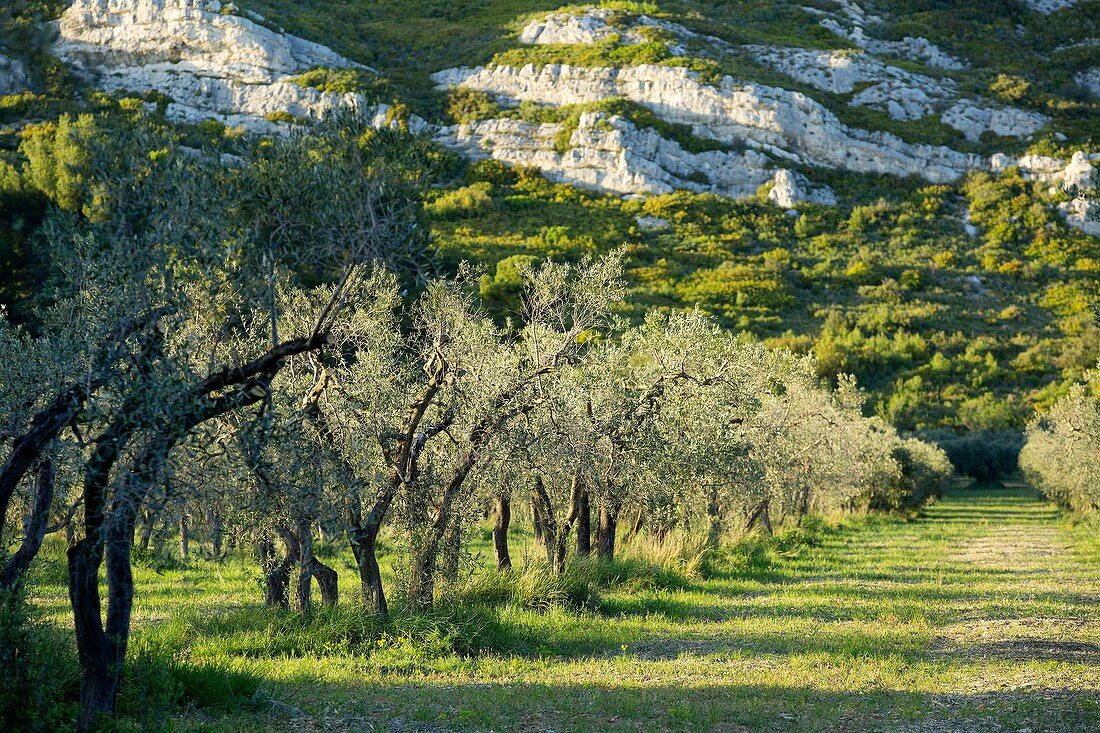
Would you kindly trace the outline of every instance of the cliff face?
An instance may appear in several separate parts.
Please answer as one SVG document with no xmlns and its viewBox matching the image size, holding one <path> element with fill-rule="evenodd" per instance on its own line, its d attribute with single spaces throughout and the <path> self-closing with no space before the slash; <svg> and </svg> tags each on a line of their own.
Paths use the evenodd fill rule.
<svg viewBox="0 0 1100 733">
<path fill-rule="evenodd" d="M 831 190 L 812 181 L 816 170 L 918 177 L 937 183 L 952 182 L 975 170 L 996 171 L 1017 163 L 1026 175 L 1053 181 L 1088 178 L 1094 157 L 1083 152 L 1072 160 L 1050 159 L 1037 166 L 1033 159 L 968 152 L 967 144 L 997 136 L 1027 140 L 1050 130 L 1050 117 L 965 92 L 959 76 L 970 64 L 916 35 L 886 41 L 867 32 L 882 20 L 850 0 L 803 8 L 808 22 L 849 48 L 832 50 L 758 43 L 738 45 L 659 17 L 595 7 L 550 13 L 530 21 L 517 33 L 520 45 L 552 49 L 661 46 L 668 60 L 659 63 L 587 64 L 570 63 L 504 64 L 443 69 L 431 75 L 438 90 L 466 89 L 490 95 L 504 111 L 500 116 L 433 128 L 437 140 L 471 158 L 492 157 L 514 165 L 534 166 L 553 180 L 623 195 L 663 193 L 679 189 L 741 198 L 769 186 L 771 200 L 783 206 L 836 201 Z M 301 83 L 298 76 L 313 69 L 367 69 L 324 46 L 267 27 L 261 17 L 213 0 L 75 0 L 58 22 L 57 55 L 102 90 L 166 94 L 168 118 L 193 123 L 212 118 L 259 133 L 278 132 L 282 119 L 321 116 L 341 106 L 366 107 L 360 95 L 328 93 Z M 872 124 L 844 122 L 838 106 L 865 108 L 901 124 L 934 124 L 957 133 L 956 143 L 916 144 Z M 733 58 L 769 72 L 768 84 L 733 74 L 703 77 L 692 68 L 693 60 L 720 65 Z M 0 93 L 10 93 L 27 85 L 21 64 L 0 56 Z M 607 111 L 608 103 L 625 101 L 645 111 L 665 127 Z M 523 103 L 561 112 L 558 123 L 523 116 Z M 1081 87 L 1098 92 L 1095 68 L 1075 77 Z M 1051 12 L 1068 3 L 1043 0 L 1032 3 L 1037 11 Z M 689 145 L 667 132 L 670 125 L 705 144 Z M 368 110 L 383 125 L 385 106 Z M 1085 221 L 1071 206 L 1066 212 L 1083 227 Z"/>
<path fill-rule="evenodd" d="M 268 29 L 253 20 L 234 14 L 216 0 L 76 0 L 60 18 L 56 54 L 106 91 L 158 92 L 171 98 L 166 114 L 171 119 L 192 123 L 211 118 L 260 132 L 270 132 L 274 126 L 269 117 L 289 114 L 298 117 L 322 115 L 340 106 L 358 103 L 355 96 L 321 92 L 295 82 L 293 77 L 314 68 L 365 68 L 316 43 Z"/>
<path fill-rule="evenodd" d="M 473 157 L 489 156 L 514 164 L 534 165 L 556 180 L 617 193 L 653 193 L 678 188 L 740 197 L 769 182 L 783 192 L 771 197 L 791 205 L 801 197 L 814 201 L 832 201 L 832 193 L 789 170 L 831 169 L 858 173 L 915 176 L 937 183 L 953 182 L 972 170 L 998 170 L 1019 163 L 1026 176 L 1039 176 L 1027 162 L 1004 156 L 985 157 L 943 145 L 912 144 L 888 132 L 845 124 L 835 112 L 797 88 L 821 90 L 855 108 L 867 106 L 901 122 L 930 121 L 958 131 L 960 140 L 976 143 L 988 134 L 1029 141 L 1052 121 L 1046 115 L 963 93 L 951 73 L 967 68 L 966 61 L 948 55 L 924 38 L 910 37 L 890 42 L 869 38 L 864 26 L 881 21 L 852 2 L 843 0 L 833 12 L 804 7 L 821 25 L 856 48 L 835 51 L 756 44 L 738 46 L 661 19 L 597 8 L 555 13 L 529 22 L 518 35 L 522 43 L 562 48 L 614 43 L 627 47 L 659 40 L 673 58 L 666 62 L 616 66 L 584 66 L 562 63 L 460 67 L 439 71 L 432 76 L 439 89 L 466 89 L 490 95 L 509 116 L 443 128 L 437 138 Z M 652 129 L 640 129 L 621 117 L 584 113 L 568 138 L 568 151 L 561 151 L 562 126 L 522 121 L 522 103 L 554 108 L 605 103 L 622 99 L 644 108 L 665 123 L 687 127 L 695 137 L 748 151 L 692 154 Z M 790 79 L 795 90 L 728 76 L 705 79 L 685 64 L 685 57 L 713 60 L 747 55 L 756 63 Z M 893 57 L 921 63 L 928 74 L 889 61 Z M 1071 162 L 1053 159 L 1043 166 L 1061 173 Z M 1084 153 L 1076 159 L 1091 171 L 1091 157 Z M 1081 216 L 1070 220 L 1085 227 Z"/>
<path fill-rule="evenodd" d="M 644 106 L 668 123 L 689 125 L 697 137 L 729 144 L 745 143 L 778 160 L 809 166 L 846 169 L 854 172 L 919 175 L 936 182 L 953 181 L 967 171 L 986 167 L 988 163 L 977 156 L 962 154 L 945 147 L 907 144 L 891 134 L 847 127 L 827 108 L 801 93 L 770 86 L 741 83 L 727 76 L 715 85 L 703 83 L 695 73 L 685 68 L 644 64 L 625 68 L 590 68 L 561 65 L 453 69 L 434 75 L 440 86 L 457 86 L 490 93 L 508 105 L 527 100 L 554 107 L 623 98 Z"/>
</svg>

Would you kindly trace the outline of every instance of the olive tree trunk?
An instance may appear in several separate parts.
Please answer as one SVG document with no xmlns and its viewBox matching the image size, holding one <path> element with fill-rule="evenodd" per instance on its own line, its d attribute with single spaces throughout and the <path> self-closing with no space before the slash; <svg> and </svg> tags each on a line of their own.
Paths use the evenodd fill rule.
<svg viewBox="0 0 1100 733">
<path fill-rule="evenodd" d="M 510 497 L 506 496 L 496 498 L 495 519 L 492 535 L 494 549 L 498 570 L 511 570 L 512 566 L 509 550 L 508 534 L 511 518 L 511 506 Z"/>
</svg>

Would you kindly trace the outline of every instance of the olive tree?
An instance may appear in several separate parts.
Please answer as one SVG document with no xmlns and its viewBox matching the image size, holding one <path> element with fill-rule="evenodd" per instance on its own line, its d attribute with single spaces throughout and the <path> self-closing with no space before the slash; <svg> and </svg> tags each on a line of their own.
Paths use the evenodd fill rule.
<svg viewBox="0 0 1100 733">
<path fill-rule="evenodd" d="M 128 128 L 75 140 L 87 150 L 87 171 L 71 202 L 68 197 L 45 225 L 57 285 L 37 336 L 19 339 L 29 357 L 44 351 L 53 356 L 34 389 L 14 401 L 25 406 L 12 431 L 0 477 L 0 508 L 6 517 L 11 495 L 57 441 L 76 440 L 85 455 L 75 468 L 80 495 L 82 533 L 68 551 L 70 596 L 82 673 L 80 729 L 90 728 L 98 717 L 113 713 L 126 651 L 133 594 L 130 552 L 139 512 L 161 480 L 173 450 L 207 423 L 269 401 L 288 358 L 321 349 L 342 313 L 345 294 L 366 267 L 420 241 L 413 209 L 395 187 L 371 175 L 358 153 L 364 126 L 349 130 L 347 120 L 305 131 L 287 140 L 254 148 L 247 156 L 231 162 L 180 148 L 168 132 L 138 120 Z M 281 328 L 279 281 L 306 288 L 312 280 L 334 280 L 306 328 L 288 332 Z M 104 620 L 98 573 L 105 560 L 108 601 Z"/>
</svg>

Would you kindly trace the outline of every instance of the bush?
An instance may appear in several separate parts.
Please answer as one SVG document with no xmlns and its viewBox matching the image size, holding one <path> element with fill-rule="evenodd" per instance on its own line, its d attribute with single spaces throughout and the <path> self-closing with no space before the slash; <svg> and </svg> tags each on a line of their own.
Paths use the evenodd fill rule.
<svg viewBox="0 0 1100 733">
<path fill-rule="evenodd" d="M 14 733 L 61 730 L 72 726 L 79 694 L 79 670 L 73 648 L 65 633 L 38 620 L 22 594 L 9 591 L 0 591 L 0 704 L 0 718 L 5 733 Z"/>
<path fill-rule="evenodd" d="M 493 185 L 486 182 L 479 182 L 444 193 L 426 207 L 429 212 L 435 216 L 445 219 L 452 219 L 475 216 L 490 211 L 495 207 L 495 203 L 490 192 Z"/>
<path fill-rule="evenodd" d="M 464 123 L 495 118 L 502 116 L 503 112 L 491 96 L 484 92 L 465 88 L 458 88 L 448 92 L 447 112 L 451 119 L 458 123 Z"/>
</svg>

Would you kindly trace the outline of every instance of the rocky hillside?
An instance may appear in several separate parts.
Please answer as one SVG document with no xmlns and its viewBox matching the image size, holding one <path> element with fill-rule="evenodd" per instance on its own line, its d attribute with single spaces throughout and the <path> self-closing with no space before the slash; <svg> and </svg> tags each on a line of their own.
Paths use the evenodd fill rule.
<svg viewBox="0 0 1100 733">
<path fill-rule="evenodd" d="M 735 327 L 798 349 L 815 349 L 830 373 L 853 370 L 872 391 L 871 408 L 905 427 L 1012 427 L 1095 361 L 1100 339 L 1084 308 L 1099 297 L 1100 227 L 1062 187 L 1092 185 L 1100 158 L 1100 1 L 972 0 L 943 9 L 910 0 L 744 0 L 737 2 L 614 2 L 567 6 L 530 0 L 495 0 L 472 7 L 458 1 L 394 0 L 355 4 L 329 0 L 41 0 L 37 13 L 22 12 L 0 34 L 0 111 L 9 129 L 68 110 L 128 98 L 176 125 L 224 134 L 282 135 L 289 126 L 341 107 L 359 108 L 381 125 L 403 123 L 455 157 L 427 202 L 444 262 L 474 257 L 491 268 L 482 287 L 489 303 L 507 309 L 505 280 L 525 256 L 566 256 L 626 244 L 632 253 L 634 294 L 626 309 L 701 306 Z M 19 37 L 33 27 L 42 32 L 36 46 Z"/>
</svg>

